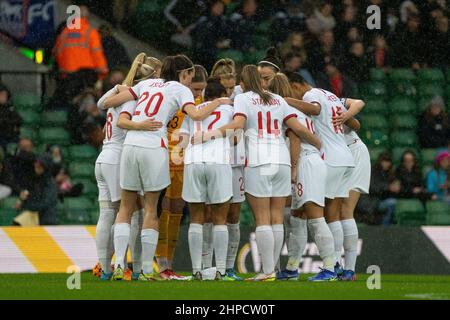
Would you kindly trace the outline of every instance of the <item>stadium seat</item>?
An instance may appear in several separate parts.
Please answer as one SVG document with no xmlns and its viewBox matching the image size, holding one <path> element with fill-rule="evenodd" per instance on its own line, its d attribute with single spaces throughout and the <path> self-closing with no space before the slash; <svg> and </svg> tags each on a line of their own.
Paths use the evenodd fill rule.
<svg viewBox="0 0 450 320">
<path fill-rule="evenodd" d="M 423 166 L 433 166 L 437 152 L 438 149 L 421 149 L 421 162 Z"/>
<path fill-rule="evenodd" d="M 394 165 L 396 165 L 396 166 L 400 164 L 401 158 L 404 152 L 407 151 L 411 151 L 415 153 L 417 159 L 418 161 L 420 159 L 420 155 L 419 150 L 409 147 L 394 147 L 391 152 L 392 156 L 392 160 Z"/>
<path fill-rule="evenodd" d="M 389 77 L 389 81 L 392 83 L 402 83 L 409 82 L 411 83 L 415 81 L 416 77 L 414 73 L 411 69 L 405 68 L 404 69 L 400 68 L 401 69 L 394 69 L 390 72 Z"/>
<path fill-rule="evenodd" d="M 17 144 L 15 143 L 9 143 L 7 146 L 6 153 L 9 155 L 14 155 L 16 151 L 17 147 Z"/>
<path fill-rule="evenodd" d="M 366 98 L 364 99 L 378 97 L 382 98 L 386 96 L 387 94 L 387 89 L 384 83 L 382 82 L 377 81 L 373 81 L 365 84 L 360 87 L 361 94 Z"/>
<path fill-rule="evenodd" d="M 381 148 L 388 149 L 390 145 L 389 138 L 389 132 L 386 130 L 365 130 L 359 134 L 361 138 L 368 146 L 373 147 L 377 147 Z"/>
<path fill-rule="evenodd" d="M 98 152 L 96 148 L 90 145 L 74 145 L 69 147 L 69 156 L 71 160 L 72 161 L 95 160 L 98 154 Z"/>
<path fill-rule="evenodd" d="M 426 224 L 426 218 L 425 209 L 420 200 L 414 199 L 398 199 L 395 210 L 395 219 L 399 225 L 410 226 L 420 226 Z"/>
<path fill-rule="evenodd" d="M 261 35 L 268 35 L 268 34 L 271 30 L 270 31 L 271 25 L 271 21 L 267 19 L 257 25 L 256 30 L 256 34 Z M 266 48 L 270 42 L 269 40 L 266 44 Z"/>
<path fill-rule="evenodd" d="M 408 82 L 397 82 L 399 83 L 395 83 L 391 84 L 390 90 L 391 96 L 396 97 L 415 97 L 417 94 L 417 90 L 416 86 L 412 83 Z"/>
<path fill-rule="evenodd" d="M 445 89 L 445 96 L 447 99 L 448 102 L 450 99 L 450 85 L 447 85 Z M 447 108 L 449 108 L 450 106 L 447 105 Z"/>
<path fill-rule="evenodd" d="M 424 83 L 433 83 L 443 85 L 445 82 L 445 76 L 443 72 L 439 69 L 420 69 L 418 72 L 418 78 L 419 82 Z"/>
<path fill-rule="evenodd" d="M 39 113 L 33 110 L 18 110 L 18 112 L 20 115 L 22 119 L 24 124 L 32 127 L 37 128 L 40 126 L 40 117 Z"/>
<path fill-rule="evenodd" d="M 34 127 L 30 126 L 22 126 L 20 129 L 20 137 L 22 138 L 26 138 L 30 139 L 34 142 L 36 142 L 38 137 L 37 131 Z"/>
<path fill-rule="evenodd" d="M 412 115 L 408 115 L 404 114 L 402 115 L 395 115 L 390 119 L 393 119 L 389 122 L 391 123 L 393 129 L 407 129 L 414 130 L 417 126 L 417 118 Z"/>
<path fill-rule="evenodd" d="M 95 167 L 93 162 L 71 162 L 69 166 L 69 170 L 71 177 L 75 179 L 78 178 L 92 178 L 94 175 L 95 171 Z"/>
<path fill-rule="evenodd" d="M 241 51 L 235 50 L 219 50 L 219 52 L 217 58 L 218 59 L 226 58 L 230 58 L 234 60 L 237 65 L 239 65 L 243 63 L 244 59 L 244 57 Z"/>
<path fill-rule="evenodd" d="M 431 100 L 431 98 L 429 97 L 421 97 L 418 101 L 418 109 L 419 113 L 423 113 L 429 105 Z"/>
<path fill-rule="evenodd" d="M 254 52 L 248 52 L 244 54 L 244 64 L 256 64 L 263 59 L 265 55 L 265 51 L 263 50 L 258 50 Z"/>
<path fill-rule="evenodd" d="M 444 89 L 440 86 L 432 83 L 428 83 L 426 84 L 420 85 L 418 89 L 419 94 L 421 97 L 425 97 L 432 98 L 436 96 L 440 96 L 443 97 L 444 95 Z"/>
<path fill-rule="evenodd" d="M 253 36 L 253 44 L 257 50 L 258 49 L 262 50 L 265 48 L 267 48 L 267 44 L 270 43 L 270 38 L 266 35 L 262 34 L 260 35 L 258 34 Z"/>
<path fill-rule="evenodd" d="M 382 147 L 372 147 L 370 148 L 369 149 L 370 159 L 372 164 L 373 164 L 377 161 L 379 156 L 384 152 L 386 151 L 386 149 Z"/>
<path fill-rule="evenodd" d="M 15 208 L 16 203 L 18 199 L 17 197 L 9 197 L 0 201 L 0 225 L 7 226 L 13 225 L 12 224 L 14 219 L 18 212 Z"/>
<path fill-rule="evenodd" d="M 49 144 L 68 145 L 70 144 L 70 137 L 69 133 L 65 130 L 61 128 L 54 128 L 44 127 L 39 130 L 39 138 L 41 143 Z"/>
<path fill-rule="evenodd" d="M 413 99 L 405 97 L 396 97 L 389 102 L 389 105 L 391 113 L 396 114 L 409 114 L 411 115 L 416 114 L 420 111 L 419 110 L 416 103 Z M 364 112 L 366 108 L 367 107 L 365 107 Z"/>
<path fill-rule="evenodd" d="M 68 119 L 68 115 L 66 111 L 47 111 L 42 114 L 41 119 L 41 124 L 48 127 L 53 126 L 58 126 L 62 127 L 66 124 Z"/>
<path fill-rule="evenodd" d="M 387 114 L 389 113 L 389 109 L 387 104 L 381 99 L 370 99 L 366 101 L 365 100 L 364 114 Z"/>
<path fill-rule="evenodd" d="M 429 172 L 434 169 L 434 166 L 430 165 L 423 165 L 422 168 L 422 176 L 424 180 L 427 178 Z"/>
<path fill-rule="evenodd" d="M 426 204 L 426 208 L 427 214 L 426 219 L 427 225 L 450 225 L 450 207 L 447 203 L 439 201 L 428 201 Z"/>
<path fill-rule="evenodd" d="M 62 218 L 65 224 L 90 224 L 92 220 L 91 217 L 91 212 L 93 209 L 93 203 L 87 197 L 83 197 L 69 198 L 69 197 L 64 199 L 64 214 Z"/>
<path fill-rule="evenodd" d="M 41 110 L 41 100 L 39 96 L 32 94 L 15 94 L 12 99 L 13 103 L 14 106 L 19 110 L 26 110 L 28 109 Z"/>
<path fill-rule="evenodd" d="M 417 142 L 417 136 L 415 132 L 411 130 L 403 130 L 401 131 L 397 130 L 393 132 L 392 132 L 390 136 L 391 140 L 391 144 L 394 145 L 401 147 L 412 147 L 416 146 Z"/>
<path fill-rule="evenodd" d="M 363 127 L 369 129 L 367 130 L 374 129 L 385 129 L 389 128 L 389 124 L 386 118 L 387 117 L 385 117 L 381 115 L 370 114 L 362 116 L 362 119 Z"/>
<path fill-rule="evenodd" d="M 381 69 L 376 68 L 372 68 L 371 70 L 370 68 L 370 80 L 372 81 L 383 82 L 385 81 L 387 77 L 386 78 L 386 73 Z"/>
<path fill-rule="evenodd" d="M 98 196 L 98 190 L 97 186 L 92 180 L 88 179 L 77 179 L 73 181 L 73 185 L 79 183 L 83 184 L 83 190 L 82 194 L 87 197 L 91 199 L 96 199 Z"/>
<path fill-rule="evenodd" d="M 242 226 L 254 226 L 255 224 L 253 214 L 247 202 L 243 202 L 241 209 L 240 220 L 241 227 Z"/>
</svg>

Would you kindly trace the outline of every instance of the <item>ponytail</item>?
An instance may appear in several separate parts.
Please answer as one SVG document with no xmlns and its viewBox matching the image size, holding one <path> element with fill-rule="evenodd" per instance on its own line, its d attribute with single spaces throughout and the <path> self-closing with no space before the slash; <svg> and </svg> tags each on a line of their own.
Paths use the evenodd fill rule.
<svg viewBox="0 0 450 320">
<path fill-rule="evenodd" d="M 261 82 L 261 78 L 257 68 L 255 65 L 246 65 L 243 69 L 241 75 L 241 80 L 244 85 L 244 91 L 246 92 L 251 91 L 258 94 L 265 104 L 269 104 L 271 99 L 272 99 L 272 95 L 267 91 L 262 88 Z"/>
<path fill-rule="evenodd" d="M 145 53 L 139 53 L 134 60 L 128 73 L 123 83 L 124 85 L 131 86 L 135 85 L 137 82 L 148 79 L 153 77 L 157 74 L 157 70 L 161 68 L 161 62 L 157 58 L 151 57 L 147 57 Z"/>
<path fill-rule="evenodd" d="M 235 63 L 232 59 L 228 58 L 224 58 L 217 61 L 214 65 L 211 72 L 211 77 L 219 78 L 224 79 L 236 78 L 236 72 Z"/>
<path fill-rule="evenodd" d="M 271 81 L 270 80 L 269 86 L 269 90 L 273 93 L 277 94 L 283 97 L 284 98 L 289 97 L 293 97 L 293 92 L 289 80 L 285 74 L 281 73 L 277 73 Z"/>
</svg>

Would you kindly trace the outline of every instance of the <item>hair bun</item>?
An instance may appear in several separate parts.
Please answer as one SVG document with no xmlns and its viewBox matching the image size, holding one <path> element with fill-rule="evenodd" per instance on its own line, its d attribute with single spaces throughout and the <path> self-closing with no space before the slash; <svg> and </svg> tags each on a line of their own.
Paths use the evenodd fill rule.
<svg viewBox="0 0 450 320">
<path fill-rule="evenodd" d="M 266 56 L 270 56 L 272 57 L 279 58 L 278 50 L 274 47 L 269 47 L 271 48 L 268 48 L 266 52 Z"/>
</svg>

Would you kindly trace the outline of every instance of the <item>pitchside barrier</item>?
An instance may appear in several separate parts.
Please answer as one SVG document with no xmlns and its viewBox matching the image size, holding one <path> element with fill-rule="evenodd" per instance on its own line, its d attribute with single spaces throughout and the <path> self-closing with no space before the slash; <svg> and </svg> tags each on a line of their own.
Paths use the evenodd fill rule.
<svg viewBox="0 0 450 320">
<path fill-rule="evenodd" d="M 84 271 L 90 270 L 97 262 L 95 243 L 95 226 L 50 226 L 25 228 L 19 227 L 6 227 L 0 228 L 0 273 L 8 273 L 67 272 L 69 267 L 75 265 Z M 400 227 L 364 226 L 359 228 L 359 235 L 357 273 L 365 273 L 370 265 L 378 266 L 382 273 L 399 274 L 450 274 L 450 227 L 441 227 L 425 226 L 420 228 L 412 227 Z M 250 273 L 259 271 L 261 266 L 253 228 L 241 228 L 241 239 L 240 248 L 237 259 L 237 270 L 242 273 Z M 321 264 L 317 249 L 314 243 L 308 242 L 300 269 L 301 273 L 314 273 L 318 271 Z M 176 253 L 174 269 L 178 271 L 189 271 L 191 267 L 187 241 L 179 241 Z M 183 226 L 180 235 L 180 239 L 187 239 L 188 226 Z M 282 265 L 286 262 L 287 248 L 284 246 L 282 254 Z"/>
</svg>

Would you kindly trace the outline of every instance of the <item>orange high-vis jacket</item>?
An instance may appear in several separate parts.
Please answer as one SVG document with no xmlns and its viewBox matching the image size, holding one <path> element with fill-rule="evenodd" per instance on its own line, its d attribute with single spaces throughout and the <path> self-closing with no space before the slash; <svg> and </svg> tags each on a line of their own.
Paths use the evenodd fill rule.
<svg viewBox="0 0 450 320">
<path fill-rule="evenodd" d="M 80 18 L 80 28 L 70 29 L 67 26 L 58 36 L 54 50 L 54 54 L 61 74 L 66 74 L 75 72 L 81 69 L 90 69 L 95 70 L 100 75 L 105 76 L 108 72 L 108 68 L 105 56 L 104 55 L 100 36 L 97 30 L 91 26 L 86 18 Z"/>
</svg>

